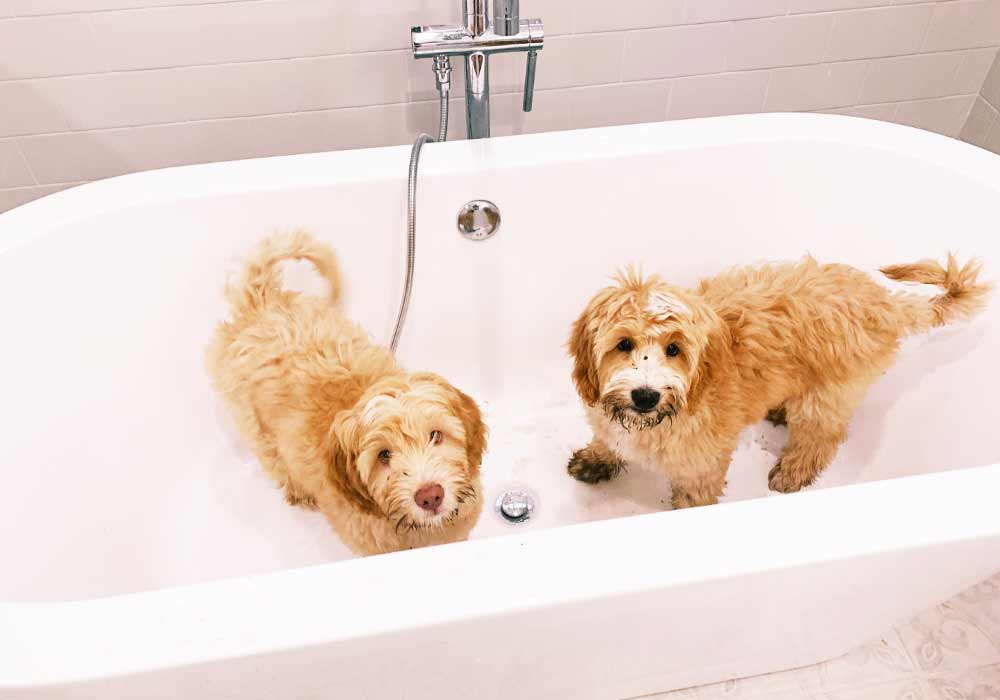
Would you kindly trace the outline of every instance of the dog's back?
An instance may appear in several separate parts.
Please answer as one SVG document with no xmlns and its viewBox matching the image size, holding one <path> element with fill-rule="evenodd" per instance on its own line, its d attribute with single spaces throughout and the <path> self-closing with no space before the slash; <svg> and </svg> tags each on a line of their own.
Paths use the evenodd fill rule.
<svg viewBox="0 0 1000 700">
<path fill-rule="evenodd" d="M 747 371 L 764 376 L 799 377 L 803 383 L 842 381 L 858 375 L 865 367 L 882 368 L 895 354 L 900 339 L 975 313 L 984 305 L 990 286 L 978 283 L 978 266 L 971 262 L 961 269 L 951 256 L 946 268 L 932 261 L 884 268 L 882 272 L 892 279 L 933 284 L 942 287 L 945 293 L 931 298 L 905 292 L 892 292 L 862 270 L 840 264 L 820 264 L 810 258 L 798 262 L 734 269 L 702 282 L 699 290 L 731 328 L 736 342 L 736 360 Z"/>
<path fill-rule="evenodd" d="M 336 412 L 354 404 L 366 384 L 364 375 L 379 376 L 392 372 L 395 364 L 389 351 L 370 345 L 366 332 L 340 312 L 341 281 L 334 253 L 304 232 L 267 238 L 246 261 L 239 277 L 225 289 L 233 311 L 233 319 L 220 323 L 206 353 L 206 365 L 215 385 L 229 407 L 244 438 L 254 450 L 264 467 L 285 487 L 288 502 L 312 505 L 307 494 L 296 492 L 291 463 L 314 464 L 322 461 L 313 459 L 326 448 L 328 428 Z M 331 287 L 327 299 L 283 289 L 280 262 L 297 259 L 309 260 Z"/>
</svg>

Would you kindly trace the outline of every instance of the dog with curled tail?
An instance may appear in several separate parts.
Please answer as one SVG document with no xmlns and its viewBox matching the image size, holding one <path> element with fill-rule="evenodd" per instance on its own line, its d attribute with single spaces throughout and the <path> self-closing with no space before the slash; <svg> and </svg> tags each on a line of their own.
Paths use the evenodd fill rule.
<svg viewBox="0 0 1000 700">
<path fill-rule="evenodd" d="M 480 467 L 488 435 L 476 402 L 438 375 L 403 371 L 386 348 L 371 344 L 365 331 L 340 311 L 341 281 L 334 252 L 304 232 L 266 239 L 247 261 L 240 279 L 226 288 L 233 319 L 219 324 L 207 352 L 207 365 L 214 384 L 228 405 L 243 436 L 267 472 L 280 485 L 289 504 L 320 510 L 345 544 L 358 554 L 374 554 L 466 539 L 482 510 Z M 309 260 L 330 286 L 328 299 L 283 289 L 279 265 L 284 260 Z"/>
<path fill-rule="evenodd" d="M 742 429 L 765 418 L 787 423 L 790 437 L 781 457 L 768 476 L 771 490 L 792 493 L 811 483 L 832 460 L 847 431 L 848 421 L 873 381 L 891 365 L 902 338 L 973 315 L 984 307 L 991 285 L 979 282 L 979 265 L 972 261 L 961 267 L 951 255 L 945 267 L 931 260 L 881 269 L 889 279 L 940 286 L 944 291 L 933 299 L 907 292 L 891 292 L 862 271 L 841 264 L 819 264 L 813 260 L 733 270 L 702 282 L 694 289 L 682 289 L 655 276 L 644 278 L 630 269 L 593 297 L 573 326 L 569 343 L 574 383 L 584 404 L 593 433 L 592 443 L 572 455 L 567 471 L 578 480 L 592 483 L 616 477 L 630 461 L 655 465 L 671 480 L 673 508 L 714 504 L 723 492 L 728 467 Z"/>
</svg>

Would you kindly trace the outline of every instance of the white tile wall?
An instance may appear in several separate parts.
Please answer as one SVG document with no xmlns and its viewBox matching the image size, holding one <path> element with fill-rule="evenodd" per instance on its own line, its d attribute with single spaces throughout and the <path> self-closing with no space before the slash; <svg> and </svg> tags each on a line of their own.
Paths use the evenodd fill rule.
<svg viewBox="0 0 1000 700">
<path fill-rule="evenodd" d="M 70 185 L 132 171 L 195 162 L 405 143 L 435 127 L 437 110 L 429 61 L 414 61 L 407 50 L 411 24 L 452 22 L 458 17 L 459 0 L 4 0 L 0 2 L 0 211 Z M 983 146 L 1000 145 L 1000 67 L 990 72 L 1000 44 L 1000 0 L 522 0 L 522 15 L 543 17 L 548 35 L 540 60 L 534 112 L 519 111 L 524 59 L 520 54 L 496 57 L 491 66 L 493 129 L 497 135 L 745 112 L 821 110 L 894 121 L 956 135 Z M 464 136 L 461 66 L 455 65 L 451 136 Z"/>
<path fill-rule="evenodd" d="M 979 93 L 975 98 L 967 120 L 960 133 L 960 139 L 1000 154 L 1000 56 L 996 56 Z"/>
</svg>

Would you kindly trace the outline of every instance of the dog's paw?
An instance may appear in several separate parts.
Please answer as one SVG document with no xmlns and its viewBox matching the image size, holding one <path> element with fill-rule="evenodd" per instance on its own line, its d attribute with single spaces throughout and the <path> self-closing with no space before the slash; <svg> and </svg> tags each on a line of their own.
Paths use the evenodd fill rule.
<svg viewBox="0 0 1000 700">
<path fill-rule="evenodd" d="M 782 493 L 793 493 L 808 485 L 808 481 L 804 483 L 801 479 L 791 476 L 783 466 L 780 460 L 771 470 L 768 475 L 768 485 L 771 490 Z"/>
<path fill-rule="evenodd" d="M 612 464 L 588 459 L 585 448 L 576 452 L 570 460 L 567 467 L 568 473 L 579 481 L 592 484 L 610 480 L 619 474 L 622 469 L 621 465 Z"/>
<path fill-rule="evenodd" d="M 787 418 L 784 406 L 783 405 L 769 410 L 766 416 L 766 420 L 776 426 L 787 426 Z"/>
<path fill-rule="evenodd" d="M 314 497 L 305 495 L 298 492 L 294 492 L 286 489 L 285 494 L 285 500 L 290 505 L 300 507 L 309 510 L 317 510 L 318 506 Z"/>
</svg>

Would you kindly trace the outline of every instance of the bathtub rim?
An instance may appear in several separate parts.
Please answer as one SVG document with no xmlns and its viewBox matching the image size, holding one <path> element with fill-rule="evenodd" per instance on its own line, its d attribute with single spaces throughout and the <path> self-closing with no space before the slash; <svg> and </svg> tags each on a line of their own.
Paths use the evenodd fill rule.
<svg viewBox="0 0 1000 700">
<path fill-rule="evenodd" d="M 1000 489 L 999 463 L 676 511 L 669 511 L 584 523 L 282 571 L 99 598 L 60 602 L 0 603 L 0 691 L 42 688 L 194 666 L 250 656 L 254 657 L 451 625 L 584 601 L 595 601 L 751 575 L 939 545 L 1000 538 L 1000 518 L 993 495 Z M 376 604 L 359 616 L 357 603 L 341 595 L 332 600 L 325 593 L 336 586 L 379 601 L 394 598 L 390 581 L 411 574 L 407 597 L 425 601 L 422 606 Z M 649 552 L 665 543 L 682 543 L 687 552 L 714 555 L 689 558 L 687 568 L 650 569 Z M 492 573 L 529 565 L 531 587 L 491 578 Z M 769 534 L 794 518 L 797 536 L 774 548 Z M 946 518 L 926 519 L 929 507 L 940 507 L 942 500 L 962 504 Z M 426 567 L 429 561 L 444 573 L 439 579 L 412 575 L 416 566 Z M 448 612 L 432 620 L 427 613 L 437 601 Z M 593 559 L 606 563 L 595 577 Z M 846 531 L 840 514 L 852 513 Z M 893 508 L 891 521 L 884 519 L 887 503 Z M 839 526 L 824 533 L 825 524 L 836 521 Z M 462 577 L 461 585 L 438 585 Z M 623 533 L 633 546 L 621 547 Z M 680 561 L 675 550 L 668 559 Z M 492 567 L 480 566 L 488 557 Z M 267 599 L 269 606 L 253 605 Z"/>
<path fill-rule="evenodd" d="M 553 162 L 570 162 L 704 148 L 774 142 L 818 142 L 874 148 L 922 160 L 946 168 L 1000 191 L 1000 156 L 950 137 L 908 126 L 845 115 L 802 113 L 767 113 L 655 122 L 431 144 L 421 157 L 421 179 L 442 175 L 529 166 Z M 0 213 L 0 255 L 64 225 L 111 212 L 237 194 L 273 192 L 366 181 L 405 181 L 410 146 L 403 145 L 247 159 L 178 166 L 120 175 L 75 186 Z"/>
</svg>

